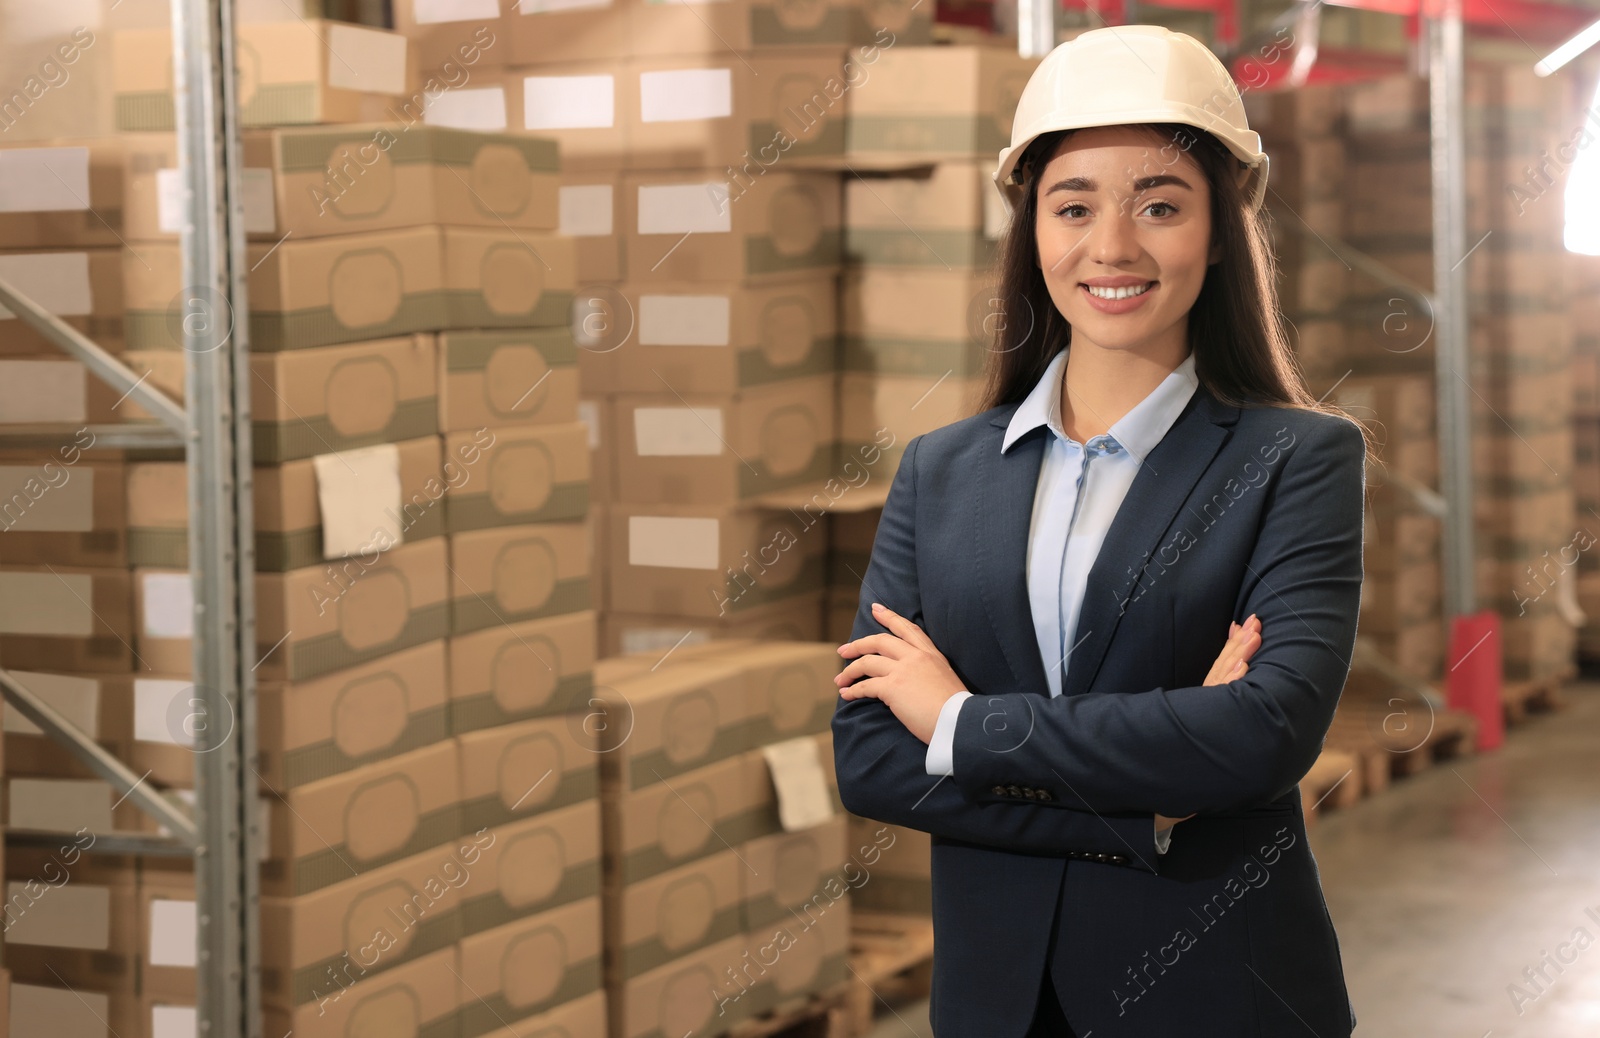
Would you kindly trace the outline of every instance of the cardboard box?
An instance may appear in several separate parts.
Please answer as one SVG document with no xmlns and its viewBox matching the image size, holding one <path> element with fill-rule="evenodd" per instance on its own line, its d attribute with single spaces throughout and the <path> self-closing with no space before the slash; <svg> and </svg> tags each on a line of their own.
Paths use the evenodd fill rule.
<svg viewBox="0 0 1600 1038">
<path fill-rule="evenodd" d="M 303 680 L 362 663 L 446 636 L 449 614 L 446 584 L 446 542 L 437 538 L 390 547 L 379 537 L 364 554 L 281 573 L 256 574 L 257 681 Z M 136 588 L 139 641 L 147 668 L 179 677 L 190 673 L 193 624 L 192 589 L 187 571 L 137 569 L 131 574 Z"/>
<path fill-rule="evenodd" d="M 599 767 L 596 736 L 580 719 L 568 716 L 536 719 L 482 730 L 455 737 L 460 749 L 461 818 L 465 831 L 479 831 L 597 797 L 599 790 Z"/>
<path fill-rule="evenodd" d="M 771 928 L 790 925 L 803 920 L 802 927 L 809 927 L 841 900 L 850 888 L 867 882 L 860 871 L 844 868 L 849 857 L 847 816 L 841 813 L 809 829 L 778 833 L 754 839 L 741 846 L 740 852 L 749 867 L 741 871 L 742 896 L 746 931 L 761 935 Z M 832 759 L 823 763 L 831 771 Z"/>
<path fill-rule="evenodd" d="M 0 356 L 0 428 L 10 424 L 71 423 L 82 426 L 118 421 L 135 413 L 131 404 L 116 407 L 120 394 L 104 382 L 90 374 L 84 365 L 56 351 L 32 356 Z M 81 428 L 65 439 L 72 441 L 65 449 L 93 444 L 94 434 L 89 428 Z"/>
<path fill-rule="evenodd" d="M 559 224 L 559 191 L 561 163 L 556 140 L 519 133 L 488 133 L 478 128 L 460 129 L 434 125 L 426 130 L 432 149 L 435 206 L 438 222 L 449 227 L 474 227 L 505 231 L 555 231 Z"/>
<path fill-rule="evenodd" d="M 749 638 L 710 641 L 682 647 L 672 655 L 675 660 L 714 660 L 733 663 L 743 668 L 749 698 L 756 704 L 756 720 L 751 731 L 752 744 L 757 746 L 828 731 L 837 705 L 838 687 L 832 679 L 849 663 L 838 655 L 835 645 L 818 641 L 787 641 Z M 643 654 L 654 665 L 654 652 Z"/>
<path fill-rule="evenodd" d="M 135 933 L 138 915 L 134 885 L 129 881 L 99 884 L 82 877 L 73 883 L 63 879 L 58 887 L 38 879 L 7 881 L 5 941 L 12 975 L 22 983 L 63 984 L 89 991 L 131 993 L 135 990 L 138 941 Z"/>
<path fill-rule="evenodd" d="M 609 786 L 603 793 L 607 874 L 613 883 L 624 885 L 637 883 L 689 863 L 779 831 L 781 826 L 762 754 L 752 750 L 676 775 L 670 783 L 655 783 L 633 791 Z"/>
<path fill-rule="evenodd" d="M 781 1003 L 823 992 L 852 978 L 848 963 L 851 938 L 850 897 L 841 895 L 824 910 L 815 906 L 803 921 L 789 916 L 746 933 L 746 955 L 735 972 L 743 991 L 741 1001 L 750 1001 L 752 1011 L 763 1012 Z"/>
<path fill-rule="evenodd" d="M 851 92 L 847 144 L 849 155 L 897 162 L 959 160 L 995 154 L 1009 144 L 1016 101 L 1040 59 L 1020 57 L 1014 50 L 984 45 L 959 45 L 942 47 L 885 48 L 872 68 L 873 87 Z"/>
<path fill-rule="evenodd" d="M 414 336 L 252 358 L 252 416 L 254 453 L 257 463 L 272 463 L 368 445 L 432 435 L 438 431 L 438 374 L 434 338 L 430 335 Z"/>
<path fill-rule="evenodd" d="M 620 989 L 608 985 L 608 1014 L 612 1034 L 621 1038 L 649 1038 L 656 1035 L 718 1034 L 753 1015 L 750 1000 L 740 999 L 741 990 L 730 971 L 741 962 L 747 944 L 742 933 L 676 958 L 658 968 L 633 979 Z"/>
<path fill-rule="evenodd" d="M 509 129 L 513 132 L 527 131 L 557 142 L 563 171 L 620 170 L 624 165 L 627 149 L 627 108 L 634 95 L 628 90 L 626 73 L 609 53 L 601 60 L 580 58 L 576 52 L 567 51 L 555 62 L 549 54 L 537 66 L 509 68 L 502 82 Z M 515 23 L 541 21 L 559 16 L 553 12 L 510 16 Z M 517 55 L 513 32 L 513 58 Z"/>
<path fill-rule="evenodd" d="M 447 521 L 451 533 L 509 526 L 583 519 L 588 507 L 588 469 L 587 428 L 578 421 L 572 420 L 561 423 L 498 428 L 486 432 L 490 442 L 483 446 L 483 457 L 472 478 L 454 490 L 447 503 Z M 457 432 L 446 437 L 446 451 L 455 456 L 472 444 L 483 444 L 483 430 L 472 434 Z"/>
<path fill-rule="evenodd" d="M 805 6 L 762 0 L 711 1 L 677 4 L 638 4 L 632 19 L 632 51 L 637 54 L 725 54 L 728 50 L 766 54 L 769 50 L 790 47 L 845 46 L 876 43 L 879 47 L 921 45 L 931 42 L 932 12 L 911 0 L 887 0 L 870 4 L 853 0 L 837 0 Z M 856 52 L 861 63 L 869 66 L 876 61 L 877 47 L 863 47 Z"/>
<path fill-rule="evenodd" d="M 0 458 L 0 563 L 40 564 L 91 567 L 118 567 L 128 565 L 124 465 L 117 461 L 84 460 L 75 442 L 57 449 L 14 452 Z"/>
<path fill-rule="evenodd" d="M 599 897 L 591 897 L 463 939 L 460 944 L 460 1038 L 479 1038 L 510 1021 L 551 1009 L 601 989 L 601 917 Z"/>
<path fill-rule="evenodd" d="M 62 1038 L 114 1038 L 119 1035 L 140 1034 L 139 998 L 132 991 L 111 993 L 74 990 L 54 984 L 29 984 L 18 982 L 11 985 L 9 1020 L 10 1032 L 20 1038 L 26 1035 L 50 1035 Z"/>
<path fill-rule="evenodd" d="M 770 170 L 752 179 L 733 177 L 722 169 L 693 173 L 628 173 L 621 180 L 626 232 L 626 279 L 649 283 L 782 280 L 805 274 L 826 274 L 835 271 L 841 261 L 842 190 L 839 178 L 832 174 Z"/>
<path fill-rule="evenodd" d="M 836 279 L 830 275 L 748 287 L 741 284 L 620 285 L 614 301 L 607 292 L 595 294 L 607 308 L 606 322 L 624 332 L 578 354 L 585 392 L 659 394 L 666 386 L 679 393 L 727 393 L 796 378 L 830 375 L 835 368 L 838 315 Z"/>
<path fill-rule="evenodd" d="M 124 761 L 129 754 L 128 737 L 132 731 L 133 679 L 131 675 L 75 675 L 12 670 L 12 676 L 91 739 Z M 80 779 L 93 777 L 93 773 L 68 750 L 45 734 L 8 702 L 4 707 L 4 773 L 8 775 Z"/>
<path fill-rule="evenodd" d="M 608 1034 L 605 992 L 598 991 L 563 1004 L 548 1011 L 491 1032 L 488 1038 L 521 1038 L 537 1035 L 592 1035 L 599 1036 Z"/>
<path fill-rule="evenodd" d="M 257 466 L 254 470 L 255 562 L 257 571 L 284 572 L 324 562 L 324 524 L 315 464 L 310 457 L 277 465 Z M 128 557 L 133 566 L 187 568 L 187 468 L 183 462 L 134 462 L 127 465 Z M 408 544 L 444 533 L 444 497 L 447 491 L 446 469 L 442 462 L 442 441 L 434 435 L 394 444 L 398 458 L 399 499 L 391 504 L 379 504 L 399 516 L 400 535 Z M 364 524 L 355 528 L 362 533 L 371 517 L 350 513 L 341 521 Z M 461 466 L 452 464 L 448 473 L 460 480 Z"/>
<path fill-rule="evenodd" d="M 7 668 L 102 673 L 128 673 L 134 666 L 132 597 L 128 571 L 102 568 L 14 566 L 0 572 L 0 656 Z"/>
<path fill-rule="evenodd" d="M 193 873 L 164 869 L 141 870 L 136 897 L 137 956 L 139 963 L 139 989 L 142 994 L 172 1002 L 192 1002 L 196 995 L 197 937 L 198 932 L 197 905 Z"/>
<path fill-rule="evenodd" d="M 353 979 L 342 976 L 314 1001 L 291 1009 L 265 1004 L 263 1010 L 265 1030 L 279 1035 L 292 1033 L 301 1038 L 349 1038 L 370 1027 L 373 1034 L 454 1034 L 459 1003 L 458 945 L 452 944 L 410 962 L 364 976 L 352 969 Z"/>
<path fill-rule="evenodd" d="M 617 282 L 623 275 L 617 173 L 602 171 L 579 171 L 563 169 L 560 176 L 559 201 L 559 233 L 573 239 L 577 279 L 582 293 L 600 283 Z"/>
<path fill-rule="evenodd" d="M 509 22 L 513 11 L 500 9 L 508 5 L 500 0 L 470 0 L 454 3 L 437 0 L 396 0 L 391 8 L 395 30 L 407 38 L 417 64 L 425 71 L 494 67 L 509 59 Z"/>
<path fill-rule="evenodd" d="M 122 326 L 125 307 L 122 250 L 114 246 L 76 249 L 40 248 L 0 251 L 0 276 L 18 292 L 115 355 L 124 350 Z M 63 351 L 7 308 L 0 305 L 0 356 L 64 358 Z M 38 421 L 15 416 L 9 406 L 0 411 L 8 421 Z"/>
<path fill-rule="evenodd" d="M 986 389 L 984 377 L 897 375 L 844 371 L 838 376 L 839 450 L 840 458 L 857 459 L 873 471 L 888 476 L 890 483 L 910 439 L 980 412 Z"/>
<path fill-rule="evenodd" d="M 781 162 L 790 168 L 843 156 L 845 137 L 845 59 L 840 47 L 819 47 L 779 54 L 734 55 L 726 52 L 700 57 L 637 58 L 626 65 L 626 88 L 632 95 L 622 107 L 628 119 L 626 165 L 631 169 L 728 169 L 729 176 L 747 185 Z"/>
<path fill-rule="evenodd" d="M 263 1003 L 285 1010 L 338 997 L 351 986 L 427 958 L 461 938 L 461 905 L 464 890 L 482 852 L 482 842 L 466 836 L 307 896 L 262 898 Z"/>
<path fill-rule="evenodd" d="M 272 806 L 271 860 L 261 866 L 261 892 L 284 897 L 314 892 L 393 862 L 451 842 L 461 833 L 459 761 L 456 742 L 448 740 L 287 791 Z"/>
<path fill-rule="evenodd" d="M 449 684 L 451 731 L 460 735 L 480 729 L 541 717 L 587 710 L 597 655 L 597 614 L 590 609 L 513 624 L 498 624 L 451 639 Z"/>
<path fill-rule="evenodd" d="M 450 535 L 450 633 L 458 636 L 493 626 L 591 610 L 594 578 L 590 565 L 587 523 L 575 522 L 544 523 Z"/>
<path fill-rule="evenodd" d="M 818 591 L 788 596 L 745 612 L 714 619 L 691 617 L 666 613 L 642 613 L 610 610 L 601 617 L 601 651 L 605 656 L 651 650 L 664 653 L 676 645 L 726 638 L 752 638 L 792 641 L 817 641 L 823 638 L 822 618 L 823 592 Z"/>
<path fill-rule="evenodd" d="M 631 37 L 631 22 L 639 0 L 601 0 L 580 6 L 570 5 L 521 3 L 512 5 L 506 14 L 510 60 L 519 64 L 543 64 L 572 61 L 603 61 L 624 56 Z"/>
<path fill-rule="evenodd" d="M 931 912 L 931 847 L 927 833 L 851 815 L 849 837 L 853 858 L 871 870 L 871 879 L 854 889 L 850 896 L 855 909 L 926 915 Z"/>
<path fill-rule="evenodd" d="M 822 638 L 835 644 L 842 644 L 852 639 L 855 619 L 859 609 L 860 587 L 855 589 L 830 585 L 825 596 Z"/>
<path fill-rule="evenodd" d="M 601 808 L 598 800 L 588 800 L 471 835 L 481 851 L 462 890 L 463 935 L 471 935 L 579 900 L 599 895 L 601 879 Z"/>
<path fill-rule="evenodd" d="M 122 243 L 138 254 L 140 242 L 176 241 L 186 218 L 175 132 L 131 132 L 118 135 L 123 165 L 120 182 L 123 239 Z M 271 168 L 258 164 L 260 148 L 247 148 L 241 173 L 243 219 L 247 236 L 277 238 L 278 209 Z M 273 131 L 248 131 L 242 135 L 246 145 Z"/>
<path fill-rule="evenodd" d="M 439 425 L 443 432 L 461 432 L 508 425 L 539 425 L 574 422 L 578 417 L 578 351 L 569 327 L 497 331 L 452 331 L 439 334 Z"/>
<path fill-rule="evenodd" d="M 653 671 L 635 661 L 619 662 L 603 659 L 596 664 L 594 721 L 588 725 L 602 738 L 602 782 L 609 788 L 632 791 L 668 781 L 686 772 L 739 754 L 750 748 L 756 706 L 747 695 L 743 672 L 738 665 L 716 661 L 668 662 Z"/>
<path fill-rule="evenodd" d="M 620 887 L 607 886 L 606 943 L 611 952 L 607 972 L 607 986 L 615 989 L 682 956 L 742 933 L 739 872 L 744 869 L 737 850 L 727 849 L 643 880 Z"/>
<path fill-rule="evenodd" d="M 258 769 L 264 791 L 292 789 L 448 739 L 446 644 L 436 641 L 301 683 L 263 682 L 258 685 Z"/>
<path fill-rule="evenodd" d="M 673 614 L 686 618 L 721 619 L 799 595 L 822 591 L 826 561 L 825 531 L 814 520 L 809 528 L 789 511 L 708 506 L 616 504 L 610 510 L 612 557 L 607 561 L 611 603 L 614 609 L 639 613 Z"/>
<path fill-rule="evenodd" d="M 835 428 L 834 375 L 823 375 L 754 386 L 729 394 L 667 392 L 615 396 L 618 501 L 641 504 L 692 504 L 709 507 L 755 502 L 761 495 L 825 482 L 835 463 Z"/>
<path fill-rule="evenodd" d="M 845 262 L 872 267 L 883 266 L 946 270 L 961 268 L 988 269 L 995 261 L 1008 218 L 1004 200 L 991 179 L 992 166 L 985 163 L 951 161 L 913 171 L 898 171 L 889 175 L 866 173 L 845 182 Z"/>
<path fill-rule="evenodd" d="M 40 247 L 118 247 L 125 232 L 122 199 L 123 169 L 123 142 L 119 137 L 49 138 L 30 142 L 11 141 L 0 147 L 0 176 L 10 193 L 4 213 L 0 213 L 0 249 L 28 249 Z"/>
<path fill-rule="evenodd" d="M 238 36 L 241 90 L 239 100 L 241 123 L 246 126 L 355 122 L 371 116 L 383 99 L 405 93 L 406 40 L 398 34 L 342 22 L 298 19 L 294 21 L 238 25 Z M 126 29 L 113 34 L 112 84 L 116 126 L 122 131 L 171 130 L 175 127 L 172 41 L 170 28 Z"/>
<path fill-rule="evenodd" d="M 569 327 L 576 281 L 575 258 L 571 241 L 553 233 L 521 232 L 505 229 L 447 227 L 442 228 L 448 328 L 505 328 Z"/>
<path fill-rule="evenodd" d="M 847 373 L 919 377 L 931 382 L 937 378 L 982 380 L 987 358 L 994 348 L 993 333 L 1002 316 L 996 312 L 995 291 L 989 271 L 901 269 L 871 266 L 847 271 L 841 281 L 841 369 Z"/>
</svg>

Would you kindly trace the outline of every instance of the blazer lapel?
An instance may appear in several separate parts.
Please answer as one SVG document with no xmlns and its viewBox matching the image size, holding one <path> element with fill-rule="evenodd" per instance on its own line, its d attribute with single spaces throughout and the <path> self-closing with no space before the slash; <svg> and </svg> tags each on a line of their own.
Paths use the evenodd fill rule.
<svg viewBox="0 0 1600 1038">
<path fill-rule="evenodd" d="M 1143 461 L 1090 570 L 1063 695 L 1081 694 L 1091 686 L 1128 603 L 1144 577 L 1144 568 L 1198 480 L 1225 441 L 1239 408 L 1219 403 L 1202 385 L 1160 443 Z M 1022 690 L 1048 696 L 1048 684 L 1034 628 L 1026 574 L 1027 547 L 1034 499 L 1048 431 L 1034 431 L 1003 455 L 999 445 L 1015 408 L 1011 406 L 990 420 L 1000 430 L 981 453 L 980 478 L 969 508 L 969 541 L 973 546 L 981 597 L 1010 669 Z"/>
</svg>

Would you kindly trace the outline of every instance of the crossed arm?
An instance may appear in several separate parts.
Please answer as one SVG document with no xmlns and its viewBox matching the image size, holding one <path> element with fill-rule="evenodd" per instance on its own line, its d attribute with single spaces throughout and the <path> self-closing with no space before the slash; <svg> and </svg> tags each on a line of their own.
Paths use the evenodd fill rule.
<svg viewBox="0 0 1600 1038">
<path fill-rule="evenodd" d="M 1127 854 L 1134 848 L 1149 848 L 1151 816 L 1236 811 L 1274 799 L 1293 788 L 1317 757 L 1350 665 L 1362 577 L 1364 441 L 1353 422 L 1320 423 L 1287 460 L 1267 504 L 1245 577 L 1244 613 L 1255 613 L 1268 633 L 1244 678 L 1213 685 L 1049 698 L 1011 688 L 974 689 L 975 700 L 960 711 L 954 743 L 954 776 L 935 780 L 925 775 L 925 746 L 877 695 L 840 701 L 833 724 L 841 795 L 851 812 L 929 832 L 1024 853 L 1060 854 L 1080 850 Z M 877 599 L 919 626 L 922 620 L 913 538 L 916 447 L 913 439 L 886 500 L 852 636 L 878 633 L 867 603 Z M 994 793 L 993 786 L 1058 779 L 1051 802 L 1021 802 Z M 1152 853 L 1132 852 L 1147 870 Z"/>
</svg>

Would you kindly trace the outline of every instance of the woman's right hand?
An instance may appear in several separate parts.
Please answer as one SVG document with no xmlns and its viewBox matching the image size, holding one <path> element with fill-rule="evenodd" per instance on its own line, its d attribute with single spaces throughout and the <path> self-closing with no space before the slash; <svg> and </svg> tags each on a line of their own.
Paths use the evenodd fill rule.
<svg viewBox="0 0 1600 1038">
<path fill-rule="evenodd" d="M 1248 660 L 1261 643 L 1259 618 L 1252 613 L 1242 625 L 1230 622 L 1229 638 L 1202 685 L 1208 686 L 1227 683 L 1242 677 L 1248 672 Z M 1191 817 L 1172 818 L 1158 814 L 1155 816 L 1157 830 L 1164 830 L 1179 822 Z"/>
</svg>

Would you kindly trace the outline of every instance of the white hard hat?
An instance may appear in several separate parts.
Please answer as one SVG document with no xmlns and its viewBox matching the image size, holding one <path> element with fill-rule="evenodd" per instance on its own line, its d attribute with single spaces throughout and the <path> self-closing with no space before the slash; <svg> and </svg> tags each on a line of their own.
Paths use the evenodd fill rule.
<svg viewBox="0 0 1600 1038">
<path fill-rule="evenodd" d="M 1240 185 L 1253 210 L 1264 202 L 1269 163 L 1257 133 L 1249 129 L 1240 93 L 1225 66 L 1205 45 L 1191 36 L 1158 26 L 1138 24 L 1106 27 L 1087 31 L 1058 46 L 1042 59 L 1020 95 L 1012 126 L 1011 146 L 1001 151 L 993 179 L 1013 211 L 1020 201 L 1022 172 L 1017 166 L 1030 144 L 1041 135 L 1067 129 L 1139 123 L 1181 123 L 1211 132 L 1240 162 Z"/>
</svg>

